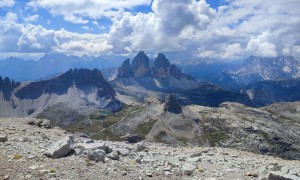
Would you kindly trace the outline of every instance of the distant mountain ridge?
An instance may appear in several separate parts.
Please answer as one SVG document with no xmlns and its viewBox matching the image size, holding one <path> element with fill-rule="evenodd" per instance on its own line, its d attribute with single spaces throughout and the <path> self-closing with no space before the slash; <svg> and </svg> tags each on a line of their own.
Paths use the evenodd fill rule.
<svg viewBox="0 0 300 180">
<path fill-rule="evenodd" d="M 239 89 L 256 82 L 266 80 L 274 80 L 296 78 L 300 78 L 300 61 L 292 56 L 268 57 L 263 57 L 251 56 L 241 63 L 239 62 L 218 62 L 194 64 L 192 66 L 188 66 L 182 67 L 186 73 L 191 73 L 196 79 L 200 79 L 204 81 L 208 81 L 216 84 L 222 87 L 230 89 Z"/>
<path fill-rule="evenodd" d="M 51 76 L 56 74 L 60 74 L 67 71 L 72 68 L 103 69 L 108 68 L 117 67 L 123 62 L 123 57 L 119 56 L 109 55 L 106 56 L 104 55 L 96 57 L 97 56 L 89 56 L 85 55 L 80 57 L 78 56 L 69 56 L 64 54 L 58 53 L 51 54 L 46 54 L 37 61 L 29 60 L 25 60 L 20 58 L 10 57 L 4 60 L 0 60 L 0 76 L 4 77 L 8 77 L 17 81 L 22 81 L 20 82 L 28 81 L 32 81 L 40 79 L 44 79 Z"/>
<path fill-rule="evenodd" d="M 95 70 L 81 69 L 70 69 L 70 70 L 52 79 L 34 82 L 31 82 L 27 85 L 19 89 L 15 94 L 17 98 L 24 99 L 35 99 L 39 97 L 44 93 L 52 94 L 54 93 L 59 95 L 66 94 L 69 88 L 75 86 L 75 87 L 83 90 L 87 88 L 92 87 L 100 88 L 97 93 L 100 98 L 105 96 L 111 98 L 115 96 L 116 94 L 114 90 L 110 84 L 104 80 L 100 70 L 94 69 Z"/>
<path fill-rule="evenodd" d="M 263 106 L 271 104 L 277 102 L 290 102 L 299 101 L 300 99 L 300 78 L 290 78 L 292 79 L 270 80 L 260 81 L 252 84 L 248 86 L 241 90 L 242 93 L 247 94 L 251 101 L 257 106 Z"/>
<path fill-rule="evenodd" d="M 296 78 L 300 77 L 300 61 L 291 56 L 270 58 L 272 57 L 261 57 L 251 56 L 240 65 L 225 72 L 227 74 L 231 77 L 231 79 L 242 85 L 246 85 L 250 84 L 254 82 L 265 80 L 274 80 L 281 79 Z"/>
</svg>

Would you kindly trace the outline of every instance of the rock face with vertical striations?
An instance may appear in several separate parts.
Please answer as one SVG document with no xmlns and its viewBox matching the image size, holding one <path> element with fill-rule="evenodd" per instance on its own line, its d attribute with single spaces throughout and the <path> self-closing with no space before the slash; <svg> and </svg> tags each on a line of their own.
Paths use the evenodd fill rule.
<svg viewBox="0 0 300 180">
<path fill-rule="evenodd" d="M 169 61 L 165 56 L 164 54 L 160 53 L 159 53 L 155 60 L 154 59 L 152 70 L 153 75 L 158 78 L 169 78 L 170 76 L 170 69 L 171 65 Z"/>
<path fill-rule="evenodd" d="M 131 67 L 131 76 L 134 77 L 142 77 L 146 76 L 150 74 L 149 58 L 142 50 L 141 53 L 140 51 L 134 59 L 133 59 Z"/>
<path fill-rule="evenodd" d="M 93 87 L 97 89 L 97 97 L 115 97 L 115 92 L 111 85 L 104 79 L 102 75 L 100 70 L 96 69 L 92 70 L 84 69 L 70 69 L 70 70 L 52 79 L 48 80 L 33 82 L 29 83 L 28 85 L 23 87 L 16 92 L 16 96 L 21 99 L 35 99 L 39 97 L 45 93 L 52 94 L 56 94 L 60 95 L 68 93 L 69 88 L 74 87 L 84 90 Z"/>
<path fill-rule="evenodd" d="M 118 77 L 129 78 L 130 76 L 131 70 L 130 63 L 130 59 L 126 59 L 123 63 L 122 65 L 118 70 Z"/>
<path fill-rule="evenodd" d="M 70 125 L 75 122 L 89 119 L 89 114 L 94 112 L 100 109 L 104 109 L 113 112 L 117 111 L 122 108 L 122 104 L 116 97 L 116 93 L 112 86 L 104 79 L 100 70 L 96 69 L 92 70 L 86 69 L 72 69 L 52 79 L 33 82 L 27 82 L 19 84 L 9 80 L 8 78 L 0 81 L 1 92 L 4 92 L 4 99 L 2 98 L 0 92 L 0 117 L 24 117 L 26 116 L 44 118 L 49 120 L 56 125 L 62 127 Z"/>
<path fill-rule="evenodd" d="M 194 79 L 190 75 L 182 73 L 180 69 L 178 69 L 176 65 L 170 63 L 170 62 L 163 53 L 159 53 L 150 66 L 149 62 L 149 58 L 143 51 L 139 52 L 130 65 L 130 61 L 128 59 L 124 61 L 122 66 L 119 68 L 118 77 L 110 82 L 116 90 L 118 92 L 123 95 L 132 96 L 139 99 L 144 97 L 148 94 L 159 93 L 168 91 L 169 92 L 175 93 L 179 91 L 186 90 L 195 89 L 199 87 L 199 83 Z M 130 76 L 127 74 L 130 69 Z"/>
<path fill-rule="evenodd" d="M 170 74 L 177 79 L 180 79 L 183 75 L 182 71 L 179 69 L 178 69 L 176 65 L 172 64 L 170 67 Z M 190 77 L 192 76 L 185 74 L 186 76 Z M 191 79 L 193 78 L 189 78 Z"/>
<path fill-rule="evenodd" d="M 2 78 L 0 75 L 0 94 L 2 91 L 3 96 L 5 100 L 9 100 L 15 88 L 21 84 L 18 82 L 13 81 L 15 80 L 11 80 L 7 77 L 3 79 Z"/>
</svg>

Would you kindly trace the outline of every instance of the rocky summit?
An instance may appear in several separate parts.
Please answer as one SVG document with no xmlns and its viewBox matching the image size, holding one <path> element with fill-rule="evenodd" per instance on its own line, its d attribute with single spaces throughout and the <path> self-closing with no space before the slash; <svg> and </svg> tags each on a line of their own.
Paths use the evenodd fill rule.
<svg viewBox="0 0 300 180">
<path fill-rule="evenodd" d="M 152 71 L 154 75 L 155 76 L 159 78 L 166 78 L 170 77 L 170 67 L 171 65 L 169 61 L 165 56 L 164 54 L 160 53 L 159 53 L 157 57 L 155 59 L 153 63 Z"/>
<path fill-rule="evenodd" d="M 0 128 L 1 136 L 7 136 L 6 141 L 0 141 L 0 179 L 10 180 L 37 179 L 73 179 L 77 180 L 86 179 L 170 179 L 202 179 L 206 180 L 227 179 L 243 179 L 247 180 L 256 179 L 264 179 L 268 180 L 281 179 L 287 179 L 296 180 L 300 178 L 300 161 L 289 161 L 276 158 L 270 156 L 260 155 L 228 148 L 196 147 L 185 147 L 177 148 L 171 147 L 165 144 L 146 142 L 142 142 L 135 144 L 131 144 L 124 142 L 115 142 L 89 139 L 86 135 L 82 134 L 72 135 L 62 129 L 55 127 L 48 129 L 42 126 L 38 126 L 33 124 L 37 120 L 28 118 L 11 118 L 7 119 L 0 119 Z"/>
<path fill-rule="evenodd" d="M 140 51 L 134 59 L 133 59 L 131 67 L 131 75 L 134 77 L 143 77 L 150 74 L 149 59 L 149 58 L 142 50 L 141 53 Z"/>
<path fill-rule="evenodd" d="M 121 78 L 127 78 L 131 77 L 135 78 L 139 78 L 147 76 L 152 76 L 158 78 L 167 79 L 165 78 L 175 77 L 176 79 L 180 79 L 180 78 L 185 75 L 180 71 L 182 70 L 178 69 L 176 65 L 170 63 L 170 62 L 163 53 L 159 53 L 157 56 L 154 60 L 151 66 L 150 67 L 149 58 L 143 51 L 140 51 L 135 57 L 132 62 L 132 64 L 130 64 L 130 59 L 126 59 L 118 70 L 118 77 Z M 191 76 L 190 79 L 192 79 Z"/>
<path fill-rule="evenodd" d="M 189 75 L 184 73 L 175 65 L 170 63 L 164 54 L 160 53 L 156 57 L 151 65 L 150 65 L 148 56 L 142 51 L 133 58 L 131 65 L 129 59 L 126 59 L 118 70 L 117 78 L 111 81 L 110 82 L 116 91 L 116 92 L 120 94 L 125 95 L 138 100 L 138 101 L 142 100 L 146 97 L 153 95 L 162 96 L 163 98 L 163 93 L 168 92 L 172 92 L 177 93 L 180 91 L 195 89 L 199 88 L 200 84 L 193 78 Z"/>
</svg>

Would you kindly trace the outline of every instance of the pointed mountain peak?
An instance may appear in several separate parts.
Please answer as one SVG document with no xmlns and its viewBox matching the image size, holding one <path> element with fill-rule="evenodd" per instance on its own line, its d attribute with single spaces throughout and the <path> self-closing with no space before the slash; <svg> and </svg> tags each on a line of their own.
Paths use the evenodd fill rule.
<svg viewBox="0 0 300 180">
<path fill-rule="evenodd" d="M 156 58 L 155 57 L 154 64 L 158 64 L 163 66 L 164 67 L 169 67 L 170 66 L 170 62 L 166 57 L 164 54 L 161 53 L 160 52 Z"/>
<path fill-rule="evenodd" d="M 142 77 L 146 76 L 150 74 L 149 61 L 149 57 L 142 51 L 140 51 L 134 59 L 133 59 L 131 67 L 131 73 L 133 77 Z"/>
<path fill-rule="evenodd" d="M 137 55 L 138 56 L 147 56 L 144 51 L 140 51 Z"/>
<path fill-rule="evenodd" d="M 169 60 L 168 60 L 164 54 L 160 53 L 159 53 L 157 57 L 155 59 L 153 63 L 152 71 L 155 76 L 159 78 L 169 78 L 170 76 L 170 65 L 171 65 Z"/>
<path fill-rule="evenodd" d="M 130 64 L 130 60 L 129 58 L 127 59 L 123 62 L 121 67 L 118 69 L 118 77 L 122 77 L 126 78 L 130 77 L 130 71 L 131 69 Z"/>
<path fill-rule="evenodd" d="M 158 58 L 163 59 L 167 59 L 165 55 L 163 53 L 159 53 L 157 57 Z"/>
</svg>

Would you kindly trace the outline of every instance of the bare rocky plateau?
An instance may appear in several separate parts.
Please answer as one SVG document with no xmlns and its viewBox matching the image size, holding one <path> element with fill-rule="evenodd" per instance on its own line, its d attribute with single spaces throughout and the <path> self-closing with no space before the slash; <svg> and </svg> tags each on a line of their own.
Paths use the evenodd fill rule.
<svg viewBox="0 0 300 180">
<path fill-rule="evenodd" d="M 171 147 L 165 144 L 147 142 L 147 141 L 135 144 L 131 144 L 124 142 L 115 142 L 89 139 L 82 134 L 76 134 L 72 135 L 64 130 L 57 127 L 51 127 L 48 120 L 44 120 L 29 118 L 1 118 L 0 123 L 0 179 L 11 179 L 15 180 L 22 179 L 111 179 L 201 179 L 209 180 L 224 179 L 267 179 L 271 180 L 280 179 L 300 179 L 300 161 L 294 160 L 285 160 L 271 156 L 259 155 L 239 150 L 227 148 L 203 147 L 192 146 L 182 147 Z"/>
</svg>

